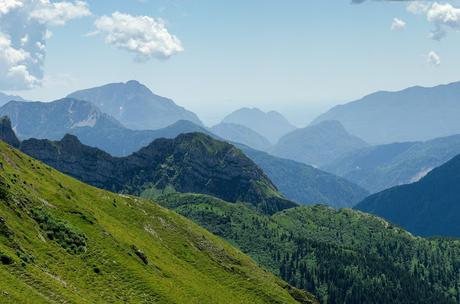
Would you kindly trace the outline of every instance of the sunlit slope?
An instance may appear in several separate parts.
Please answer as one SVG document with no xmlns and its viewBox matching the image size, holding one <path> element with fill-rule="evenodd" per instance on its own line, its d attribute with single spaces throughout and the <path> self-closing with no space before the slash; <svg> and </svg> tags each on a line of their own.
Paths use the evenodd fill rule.
<svg viewBox="0 0 460 304">
<path fill-rule="evenodd" d="M 253 261 L 232 247 L 186 219 L 153 203 L 133 197 L 122 196 L 88 186 L 62 174 L 0 142 L 0 303 L 297 303 L 287 290 L 301 301 L 306 295 L 290 287 L 285 283 L 257 267 Z"/>
</svg>

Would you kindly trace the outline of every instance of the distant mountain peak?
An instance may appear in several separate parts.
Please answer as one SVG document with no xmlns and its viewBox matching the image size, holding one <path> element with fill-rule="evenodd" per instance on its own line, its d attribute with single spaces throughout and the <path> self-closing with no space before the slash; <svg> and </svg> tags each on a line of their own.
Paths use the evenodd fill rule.
<svg viewBox="0 0 460 304">
<path fill-rule="evenodd" d="M 25 101 L 22 97 L 13 95 L 8 95 L 1 92 L 0 93 L 0 106 L 1 106 L 11 101 Z"/>
<path fill-rule="evenodd" d="M 254 107 L 255 108 L 244 107 L 233 112 L 225 117 L 222 121 L 222 123 L 232 123 L 244 126 L 258 133 L 268 139 L 272 143 L 276 143 L 281 136 L 295 129 L 295 128 L 283 115 L 278 112 L 274 111 L 265 112 L 258 108 Z"/>
<path fill-rule="evenodd" d="M 193 113 L 175 104 L 173 100 L 154 94 L 148 87 L 136 80 L 131 80 L 124 83 L 114 83 L 75 92 L 67 96 L 91 102 L 104 112 L 114 117 L 124 125 L 130 129 L 143 130 L 154 130 L 164 128 L 180 120 L 188 120 L 198 125 L 202 125 L 200 119 Z"/>
<path fill-rule="evenodd" d="M 253 130 L 245 126 L 239 124 L 231 123 L 226 123 L 224 122 L 219 124 L 212 127 L 211 130 L 213 133 L 229 141 L 247 145 L 255 149 L 264 151 L 270 148 L 271 144 L 265 137 Z"/>
<path fill-rule="evenodd" d="M 66 133 L 68 134 L 63 135 L 65 136 L 61 139 L 61 142 L 68 144 L 74 144 L 81 145 L 81 143 L 77 136 L 70 134 Z"/>
<path fill-rule="evenodd" d="M 460 91 L 460 81 L 431 87 L 414 86 L 398 91 L 378 91 L 351 102 L 334 107 L 314 120 L 312 124 L 325 120 L 339 120 L 348 131 L 372 144 L 386 144 L 398 142 L 419 141 L 424 141 L 456 134 L 460 134 L 460 105 L 459 101 Z"/>
<path fill-rule="evenodd" d="M 325 120 L 300 129 L 297 129 L 283 136 L 273 148 L 272 153 L 278 156 L 298 161 L 315 166 L 322 166 L 335 160 L 353 151 L 370 146 L 365 141 L 347 132 L 347 131 L 340 122 L 332 120 Z"/>
<path fill-rule="evenodd" d="M 127 85 L 132 86 L 145 86 L 143 85 L 139 82 L 140 81 L 135 80 L 130 80 L 126 82 Z"/>
</svg>

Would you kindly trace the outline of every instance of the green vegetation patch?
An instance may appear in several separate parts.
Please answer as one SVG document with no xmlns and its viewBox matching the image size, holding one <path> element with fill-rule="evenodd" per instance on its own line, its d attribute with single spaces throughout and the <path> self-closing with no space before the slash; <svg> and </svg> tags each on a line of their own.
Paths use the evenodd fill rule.
<svg viewBox="0 0 460 304">
<path fill-rule="evenodd" d="M 87 249 L 86 239 L 87 240 L 86 236 L 68 223 L 61 220 L 55 218 L 50 214 L 42 209 L 32 209 L 32 218 L 39 224 L 40 228 L 44 231 L 47 238 L 51 240 L 56 241 L 58 244 L 69 252 L 76 254 L 85 252 Z"/>
</svg>

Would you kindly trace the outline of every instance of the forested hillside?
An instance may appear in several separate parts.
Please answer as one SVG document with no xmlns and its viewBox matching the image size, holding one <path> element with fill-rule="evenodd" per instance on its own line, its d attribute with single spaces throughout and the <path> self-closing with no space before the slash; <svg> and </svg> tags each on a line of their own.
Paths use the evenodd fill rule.
<svg viewBox="0 0 460 304">
<path fill-rule="evenodd" d="M 262 265 L 297 287 L 312 291 L 322 303 L 458 303 L 460 299 L 459 287 L 460 273 L 460 241 L 437 239 L 426 239 L 415 237 L 409 233 L 377 217 L 349 209 L 337 210 L 324 206 L 299 207 L 286 210 L 271 216 L 265 216 L 243 205 L 230 204 L 212 197 L 194 194 L 170 194 L 159 199 L 160 203 L 193 220 L 217 235 L 221 236 L 252 257 Z"/>
</svg>

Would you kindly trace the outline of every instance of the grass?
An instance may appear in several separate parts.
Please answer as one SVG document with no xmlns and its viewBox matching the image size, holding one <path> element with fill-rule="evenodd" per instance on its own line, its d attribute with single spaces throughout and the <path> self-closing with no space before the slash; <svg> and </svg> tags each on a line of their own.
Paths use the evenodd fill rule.
<svg viewBox="0 0 460 304">
<path fill-rule="evenodd" d="M 5 303 L 266 303 L 297 303 L 293 296 L 300 291 L 291 289 L 286 283 L 259 267 L 249 258 L 224 241 L 177 214 L 154 203 L 134 197 L 116 194 L 94 188 L 68 177 L 0 142 L 0 254 L 11 259 L 11 263 L 0 263 L 0 302 Z M 298 299 L 308 297 L 301 293 Z"/>
</svg>

